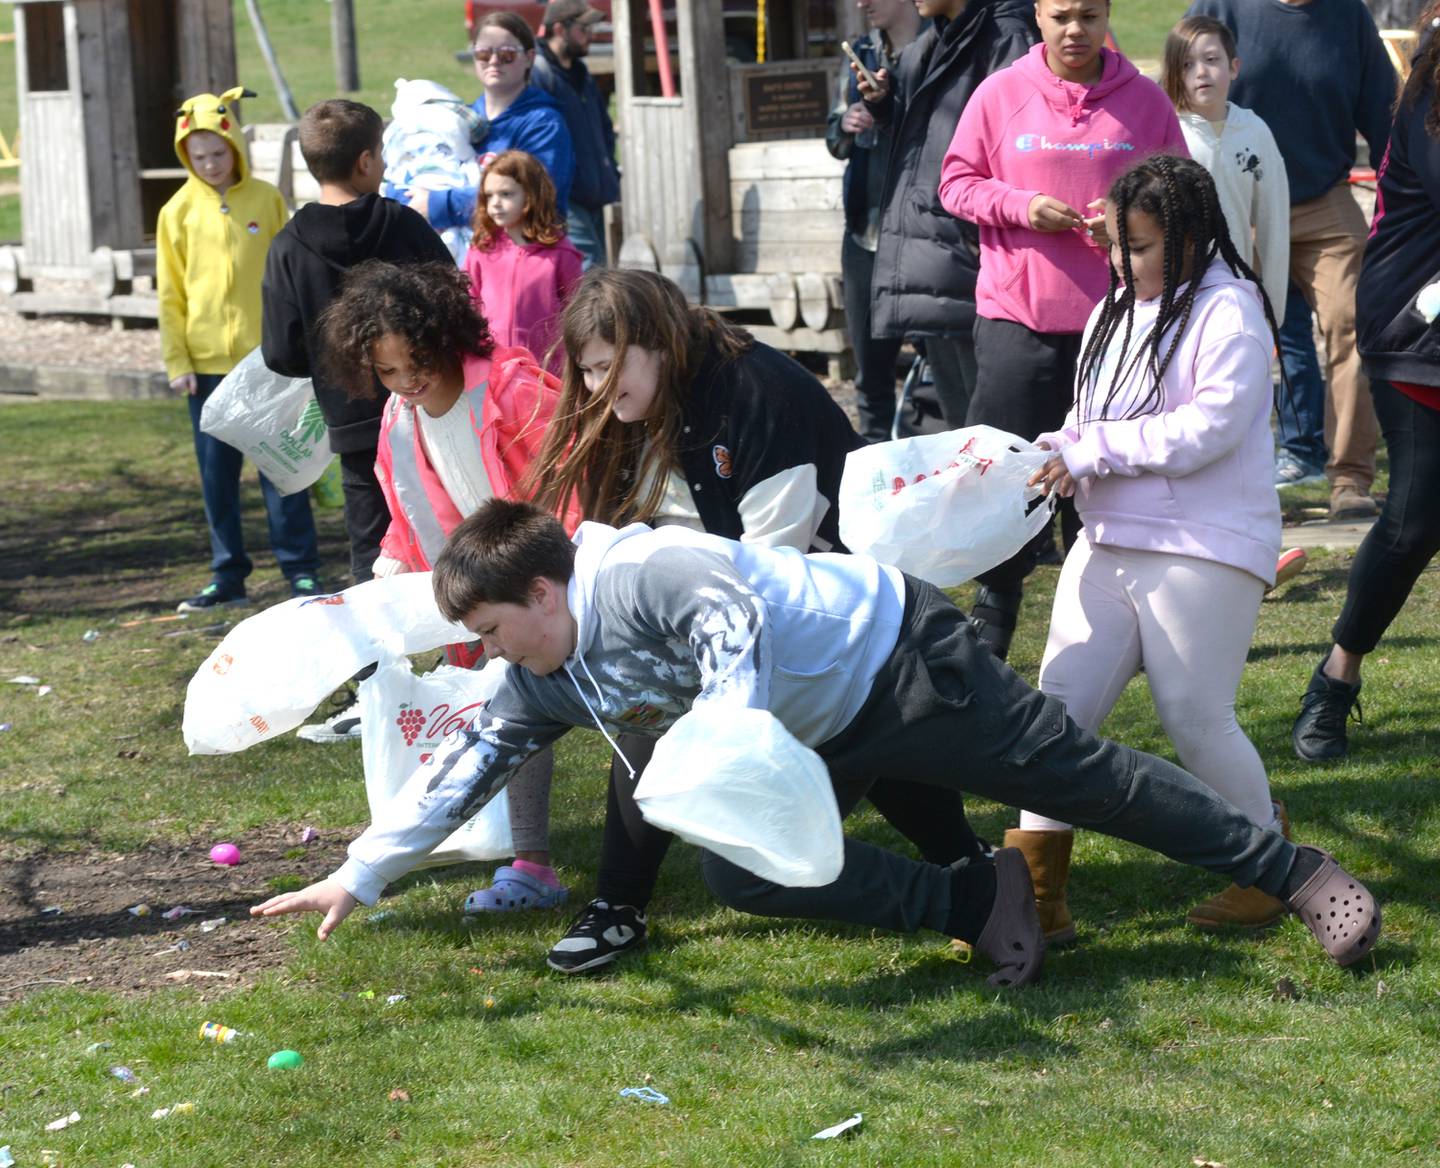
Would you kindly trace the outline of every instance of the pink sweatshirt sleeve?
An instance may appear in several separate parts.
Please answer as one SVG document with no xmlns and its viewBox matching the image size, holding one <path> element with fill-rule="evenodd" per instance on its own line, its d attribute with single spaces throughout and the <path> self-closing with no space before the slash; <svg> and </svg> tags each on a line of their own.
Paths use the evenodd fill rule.
<svg viewBox="0 0 1440 1168">
<path fill-rule="evenodd" d="M 1235 450 L 1250 431 L 1259 412 L 1268 413 L 1271 405 L 1270 352 L 1254 335 L 1237 329 L 1203 341 L 1194 358 L 1194 397 L 1170 410 L 1137 418 L 1089 422 L 1062 452 L 1067 467 L 1075 478 L 1111 475 L 1136 476 L 1148 472 L 1176 479 L 1192 473 Z M 1182 360 L 1183 345 L 1175 360 Z"/>
<path fill-rule="evenodd" d="M 482 273 L 482 260 L 481 253 L 478 248 L 472 246 L 467 249 L 463 268 L 470 282 L 471 296 L 478 308 L 483 308 L 482 289 L 483 282 Z"/>
<path fill-rule="evenodd" d="M 992 116 L 991 110 L 1000 94 L 1000 89 L 982 83 L 963 111 L 943 161 L 938 194 L 942 206 L 953 215 L 979 225 L 994 227 L 1030 227 L 1028 209 L 1034 197 L 1041 192 L 1016 188 L 993 174 L 989 147 L 1001 130 L 999 123 L 1003 115 L 997 110 Z"/>
</svg>

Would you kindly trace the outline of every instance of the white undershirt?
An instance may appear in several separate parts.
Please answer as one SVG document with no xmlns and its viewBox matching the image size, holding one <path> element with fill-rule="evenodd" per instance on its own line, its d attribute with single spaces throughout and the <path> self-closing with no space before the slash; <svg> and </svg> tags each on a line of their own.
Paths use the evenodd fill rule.
<svg viewBox="0 0 1440 1168">
<path fill-rule="evenodd" d="M 462 397 L 441 417 L 433 417 L 420 407 L 414 411 L 421 439 L 432 466 L 454 505 L 462 516 L 468 516 L 495 495 L 484 465 L 466 399 Z"/>
</svg>

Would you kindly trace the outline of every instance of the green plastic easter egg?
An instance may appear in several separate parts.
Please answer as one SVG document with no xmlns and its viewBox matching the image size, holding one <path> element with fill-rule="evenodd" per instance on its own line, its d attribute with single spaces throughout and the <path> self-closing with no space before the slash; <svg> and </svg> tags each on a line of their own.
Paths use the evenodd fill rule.
<svg viewBox="0 0 1440 1168">
<path fill-rule="evenodd" d="M 297 1069 L 303 1066 L 303 1058 L 298 1051 L 291 1050 L 282 1050 L 270 1055 L 267 1065 L 271 1069 Z"/>
</svg>

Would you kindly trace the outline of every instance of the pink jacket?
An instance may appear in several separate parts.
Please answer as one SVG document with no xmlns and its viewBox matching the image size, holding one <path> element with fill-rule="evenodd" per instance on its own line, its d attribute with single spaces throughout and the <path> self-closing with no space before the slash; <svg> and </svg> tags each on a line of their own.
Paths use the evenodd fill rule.
<svg viewBox="0 0 1440 1168">
<path fill-rule="evenodd" d="M 1273 584 L 1281 536 L 1280 510 L 1273 482 L 1274 447 L 1269 418 L 1274 396 L 1269 372 L 1273 341 L 1255 284 L 1234 276 L 1219 259 L 1203 275 L 1191 318 L 1162 381 L 1163 400 L 1158 411 L 1131 418 L 1123 416 L 1143 399 L 1149 382 L 1145 362 L 1127 372 L 1111 405 L 1104 407 L 1115 365 L 1112 353 L 1103 361 L 1098 387 L 1092 392 L 1077 384 L 1076 401 L 1061 431 L 1040 435 L 1037 441 L 1059 451 L 1077 483 L 1076 503 L 1090 539 L 1096 544 L 1190 556 L 1232 565 Z M 1148 338 L 1159 309 L 1159 299 L 1136 304 L 1131 348 Z M 1100 312 L 1098 306 L 1086 329 L 1087 338 Z"/>
<path fill-rule="evenodd" d="M 484 250 L 471 246 L 463 264 L 471 283 L 472 294 L 489 326 L 496 345 L 527 348 L 557 376 L 563 375 L 564 352 L 558 346 L 560 314 L 582 272 L 582 256 L 566 236 L 550 246 L 533 243 L 518 245 L 502 230 L 493 246 Z"/>
<path fill-rule="evenodd" d="M 512 496 L 537 454 L 560 392 L 557 382 L 523 349 L 497 347 L 489 358 L 467 358 L 464 367 L 466 389 L 453 409 L 468 410 L 490 486 L 496 496 Z M 382 416 L 375 470 L 392 519 L 381 544 L 382 554 L 403 562 L 410 571 L 429 571 L 446 537 L 463 519 L 430 462 L 413 415 L 414 407 L 392 394 Z M 577 510 L 560 516 L 570 532 L 579 522 Z"/>
<path fill-rule="evenodd" d="M 1151 153 L 1168 153 L 1189 157 L 1177 117 L 1164 92 L 1118 53 L 1103 52 L 1101 79 L 1089 87 L 1061 80 L 1048 69 L 1043 44 L 1037 44 L 1022 58 L 983 81 L 963 111 L 942 166 L 939 197 L 948 212 L 979 225 L 981 260 L 975 304 L 981 317 L 1014 321 L 1041 333 L 1078 333 L 1109 285 L 1107 255 L 1081 230 L 1042 234 L 1029 228 L 1028 207 L 1036 194 L 1049 194 L 1088 217 L 1087 204 L 1105 197 L 1114 178 Z"/>
</svg>

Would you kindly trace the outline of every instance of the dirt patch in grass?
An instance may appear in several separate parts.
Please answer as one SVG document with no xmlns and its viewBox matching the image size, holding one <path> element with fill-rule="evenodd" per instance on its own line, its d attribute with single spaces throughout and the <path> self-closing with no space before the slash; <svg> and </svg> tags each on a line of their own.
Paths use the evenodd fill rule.
<svg viewBox="0 0 1440 1168">
<path fill-rule="evenodd" d="M 212 840 L 182 845 L 158 843 L 130 853 L 40 851 L 18 859 L 0 860 L 0 1003 L 9 1003 L 52 985 L 73 985 L 138 995 L 181 984 L 217 993 L 251 984 L 255 975 L 280 967 L 291 953 L 285 931 L 249 919 L 247 908 L 283 888 L 300 886 L 339 867 L 352 832 L 324 831 L 308 843 L 301 843 L 301 826 L 259 828 L 233 840 L 241 848 L 242 862 L 230 868 L 213 864 L 207 857 Z M 182 970 L 219 972 L 230 976 L 179 980 L 168 976 Z M 161 914 L 182 904 L 196 912 L 171 921 Z M 227 923 L 205 932 L 201 923 L 224 917 Z M 127 910 L 145 903 L 150 914 L 138 917 Z"/>
</svg>

